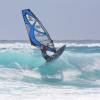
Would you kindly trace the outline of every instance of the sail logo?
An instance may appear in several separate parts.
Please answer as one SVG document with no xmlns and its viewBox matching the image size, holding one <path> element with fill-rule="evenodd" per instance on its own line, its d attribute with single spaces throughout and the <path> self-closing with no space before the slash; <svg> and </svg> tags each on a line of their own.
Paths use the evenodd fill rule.
<svg viewBox="0 0 100 100">
<path fill-rule="evenodd" d="M 32 16 L 28 16 L 28 20 L 30 21 L 33 21 Z"/>
<path fill-rule="evenodd" d="M 35 23 L 35 19 L 31 16 L 30 15 L 26 15 L 26 17 L 31 25 L 33 25 Z"/>
</svg>

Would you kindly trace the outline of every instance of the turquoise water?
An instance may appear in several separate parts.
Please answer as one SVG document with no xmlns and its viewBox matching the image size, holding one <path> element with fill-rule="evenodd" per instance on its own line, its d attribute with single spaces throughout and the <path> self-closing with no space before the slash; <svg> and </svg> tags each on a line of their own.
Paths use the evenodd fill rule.
<svg viewBox="0 0 100 100">
<path fill-rule="evenodd" d="M 93 93 L 99 91 L 100 85 L 100 43 L 81 43 L 77 42 L 71 43 L 64 43 L 54 44 L 58 47 L 59 47 L 64 44 L 66 44 L 66 49 L 62 55 L 56 60 L 52 62 L 48 63 L 47 64 L 43 58 L 42 59 L 41 52 L 37 49 L 32 49 L 30 45 L 31 44 L 25 43 L 16 42 L 14 43 L 0 43 L 0 86 L 1 84 L 0 90 L 0 94 L 4 95 L 4 97 L 8 97 L 6 96 L 9 95 L 13 98 L 10 100 L 19 100 L 19 97 L 21 97 L 26 100 L 31 100 L 31 97 L 37 99 L 40 95 L 40 98 L 45 99 L 45 96 L 50 98 L 54 97 L 58 100 L 60 100 L 57 95 L 60 95 L 61 98 L 64 97 L 64 100 L 67 98 L 65 94 L 77 94 L 84 93 L 88 94 L 89 93 Z M 28 94 L 29 98 L 25 99 L 25 94 Z M 20 95 L 23 94 L 24 96 Z M 12 97 L 15 96 L 16 98 Z"/>
</svg>

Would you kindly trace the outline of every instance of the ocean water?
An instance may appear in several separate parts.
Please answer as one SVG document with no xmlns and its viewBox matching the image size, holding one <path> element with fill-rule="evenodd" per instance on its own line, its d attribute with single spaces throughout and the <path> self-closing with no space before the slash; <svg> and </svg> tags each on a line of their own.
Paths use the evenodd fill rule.
<svg viewBox="0 0 100 100">
<path fill-rule="evenodd" d="M 100 41 L 67 41 L 63 42 L 55 43 L 55 46 L 58 48 L 63 45 L 66 44 L 66 48 L 63 54 L 56 60 L 52 62 L 48 63 L 47 64 L 43 58 L 42 58 L 40 50 L 36 49 L 37 48 L 32 49 L 30 44 L 26 42 L 14 41 L 0 41 L 0 100 L 54 100 L 52 99 L 59 100 L 96 100 L 94 99 L 99 100 L 100 98 Z"/>
</svg>

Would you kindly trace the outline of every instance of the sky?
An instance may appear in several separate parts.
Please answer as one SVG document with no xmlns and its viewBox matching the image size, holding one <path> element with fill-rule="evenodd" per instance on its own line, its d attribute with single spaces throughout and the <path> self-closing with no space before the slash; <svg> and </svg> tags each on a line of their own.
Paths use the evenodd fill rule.
<svg viewBox="0 0 100 100">
<path fill-rule="evenodd" d="M 30 9 L 34 12 L 34 13 L 40 20 L 48 31 L 52 39 L 57 40 L 100 40 L 100 0 L 0 0 L 0 40 L 28 40 L 28 37 L 24 22 L 22 17 L 21 10 L 29 8 Z"/>
</svg>

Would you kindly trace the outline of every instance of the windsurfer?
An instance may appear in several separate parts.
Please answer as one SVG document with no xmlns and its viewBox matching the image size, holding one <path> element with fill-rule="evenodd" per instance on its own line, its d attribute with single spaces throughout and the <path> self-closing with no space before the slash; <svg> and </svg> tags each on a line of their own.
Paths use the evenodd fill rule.
<svg viewBox="0 0 100 100">
<path fill-rule="evenodd" d="M 42 55 L 45 59 L 47 62 L 50 58 L 50 56 L 46 54 L 48 53 L 45 51 L 47 51 L 47 47 L 42 45 L 41 48 Z"/>
</svg>

